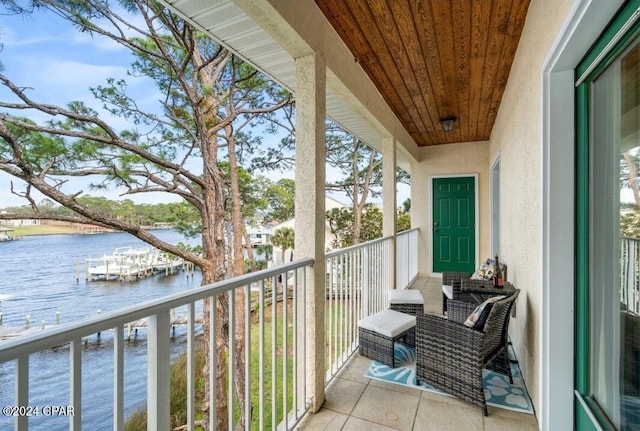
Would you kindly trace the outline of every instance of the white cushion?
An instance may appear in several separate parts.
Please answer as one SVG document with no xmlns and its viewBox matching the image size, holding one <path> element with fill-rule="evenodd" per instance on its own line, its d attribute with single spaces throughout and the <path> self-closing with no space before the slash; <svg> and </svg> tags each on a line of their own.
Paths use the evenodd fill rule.
<svg viewBox="0 0 640 431">
<path fill-rule="evenodd" d="M 453 286 L 447 285 L 442 285 L 442 291 L 448 299 L 453 299 Z"/>
<path fill-rule="evenodd" d="M 360 328 L 375 332 L 389 338 L 394 338 L 399 335 L 415 326 L 417 317 L 404 313 L 388 309 L 366 317 L 357 322 Z"/>
<path fill-rule="evenodd" d="M 419 290 L 410 289 L 402 290 L 397 289 L 393 289 L 388 291 L 389 304 L 424 304 L 424 298 Z"/>
</svg>

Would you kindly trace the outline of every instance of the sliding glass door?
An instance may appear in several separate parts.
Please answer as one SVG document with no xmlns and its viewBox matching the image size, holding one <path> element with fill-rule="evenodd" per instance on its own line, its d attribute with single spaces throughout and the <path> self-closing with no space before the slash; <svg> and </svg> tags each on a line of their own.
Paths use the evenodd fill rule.
<svg viewBox="0 0 640 431">
<path fill-rule="evenodd" d="M 578 68 L 577 97 L 578 102 L 577 185 L 577 219 L 576 314 L 577 345 L 576 358 L 576 423 L 578 429 L 595 429 L 596 424 L 605 429 L 640 430 L 640 6 L 637 0 L 627 4 Z"/>
</svg>

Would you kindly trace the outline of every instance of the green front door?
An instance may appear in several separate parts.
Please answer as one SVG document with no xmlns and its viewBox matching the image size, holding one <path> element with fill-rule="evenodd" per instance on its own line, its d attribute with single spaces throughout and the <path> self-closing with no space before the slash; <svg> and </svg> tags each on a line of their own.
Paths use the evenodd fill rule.
<svg viewBox="0 0 640 431">
<path fill-rule="evenodd" d="M 473 177 L 460 177 L 456 178 L 433 178 L 433 272 L 467 271 L 472 272 L 475 266 L 475 181 Z"/>
</svg>

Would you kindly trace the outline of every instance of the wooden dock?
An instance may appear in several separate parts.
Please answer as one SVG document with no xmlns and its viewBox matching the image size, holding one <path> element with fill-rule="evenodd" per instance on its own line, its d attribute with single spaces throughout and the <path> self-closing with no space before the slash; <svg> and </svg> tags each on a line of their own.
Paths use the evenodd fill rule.
<svg viewBox="0 0 640 431">
<path fill-rule="evenodd" d="M 130 247 L 117 247 L 113 253 L 94 256 L 90 256 L 86 259 L 85 280 L 118 281 L 131 281 L 157 274 L 172 275 L 182 271 L 193 272 L 193 264 L 175 256 L 171 256 L 155 248 L 147 247 L 138 249 Z M 77 263 L 76 278 L 78 281 L 80 274 L 79 263 Z"/>
</svg>

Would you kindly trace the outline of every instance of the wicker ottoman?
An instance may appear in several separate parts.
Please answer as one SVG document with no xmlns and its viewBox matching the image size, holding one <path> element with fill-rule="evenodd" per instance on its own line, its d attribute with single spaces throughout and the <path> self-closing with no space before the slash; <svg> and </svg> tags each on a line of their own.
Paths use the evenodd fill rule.
<svg viewBox="0 0 640 431">
<path fill-rule="evenodd" d="M 416 316 L 420 314 L 424 313 L 424 298 L 419 290 L 409 289 L 393 289 L 388 292 L 389 304 L 389 309 Z M 405 339 L 405 343 L 411 346 L 415 346 L 415 331 L 413 330 L 407 334 L 407 338 Z"/>
<path fill-rule="evenodd" d="M 424 313 L 424 298 L 419 290 L 407 289 L 402 290 L 396 289 L 388 291 L 389 304 L 389 308 L 393 310 L 413 315 L 415 316 L 419 313 Z"/>
<path fill-rule="evenodd" d="M 411 331 L 415 332 L 415 324 L 416 320 L 415 316 L 393 310 L 384 310 L 380 312 L 362 319 L 358 322 L 359 334 L 359 352 L 362 356 L 373 359 L 393 368 L 395 367 L 394 348 L 394 342 L 408 336 Z"/>
</svg>

